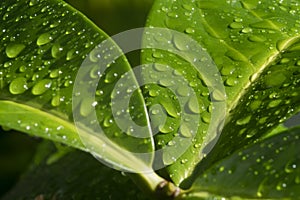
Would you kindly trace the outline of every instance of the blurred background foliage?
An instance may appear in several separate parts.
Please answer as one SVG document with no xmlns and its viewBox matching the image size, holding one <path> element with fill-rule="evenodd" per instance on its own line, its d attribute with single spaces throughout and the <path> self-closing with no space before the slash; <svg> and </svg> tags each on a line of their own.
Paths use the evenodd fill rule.
<svg viewBox="0 0 300 200">
<path fill-rule="evenodd" d="M 84 14 L 109 35 L 113 35 L 126 30 L 139 27 L 143 27 L 152 4 L 153 0 L 64 0 Z M 0 128 L 0 198 L 6 194 L 18 181 L 23 173 L 28 169 L 38 145 L 42 139 L 33 138 L 21 133 L 11 130 L 4 130 L 5 128 Z M 138 64 L 139 60 L 136 52 L 129 55 L 129 60 L 134 65 Z"/>
</svg>

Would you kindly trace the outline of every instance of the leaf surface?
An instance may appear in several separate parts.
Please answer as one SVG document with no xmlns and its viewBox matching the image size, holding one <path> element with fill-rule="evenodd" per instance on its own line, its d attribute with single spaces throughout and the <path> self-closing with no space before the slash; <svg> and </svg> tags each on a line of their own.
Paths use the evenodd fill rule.
<svg viewBox="0 0 300 200">
<path fill-rule="evenodd" d="M 197 173 L 201 173 L 215 162 L 231 154 L 238 149 L 257 140 L 293 114 L 299 110 L 299 66 L 300 22 L 298 17 L 300 9 L 298 1 L 285 2 L 273 0 L 263 1 L 235 1 L 215 0 L 211 1 L 173 0 L 161 1 L 157 0 L 152 9 L 147 23 L 149 27 L 164 27 L 184 33 L 197 42 L 210 56 L 217 67 L 222 78 L 227 95 L 225 124 L 220 137 L 207 143 L 205 139 L 210 137 L 209 126 L 219 127 L 215 124 L 221 121 L 213 117 L 214 107 L 211 103 L 215 94 L 208 91 L 205 76 L 198 74 L 191 62 L 180 57 L 158 49 L 144 51 L 142 59 L 144 63 L 161 63 L 175 69 L 190 82 L 190 89 L 196 91 L 198 104 L 200 109 L 196 112 L 200 113 L 201 119 L 198 126 L 198 130 L 192 144 L 185 153 L 166 169 L 170 177 L 177 185 L 194 172 L 190 180 L 181 185 L 188 188 Z M 145 91 L 149 107 L 158 102 L 162 95 L 151 96 L 156 90 L 170 97 L 168 102 L 175 102 L 174 97 L 166 92 L 168 86 L 162 84 Z M 161 131 L 156 136 L 156 146 L 165 145 L 172 141 L 173 135 L 179 132 L 179 121 L 170 117 L 173 122 L 174 129 L 166 134 Z M 188 44 L 174 37 L 168 40 L 179 50 L 187 53 L 191 52 Z M 209 152 L 206 160 L 198 166 L 195 173 L 195 166 Z M 204 54 L 199 54 L 196 60 L 201 60 Z M 203 68 L 210 67 L 204 61 Z M 217 145 L 214 144 L 218 138 Z M 144 40 L 147 41 L 147 34 Z M 216 132 L 220 131 L 215 127 Z M 167 39 L 163 37 L 159 40 Z"/>
<path fill-rule="evenodd" d="M 285 199 L 296 199 L 299 197 L 300 179 L 300 172 L 299 168 L 300 164 L 299 148 L 300 142 L 300 127 L 287 130 L 279 134 L 257 143 L 244 148 L 236 152 L 230 156 L 217 163 L 203 174 L 197 178 L 193 185 L 190 193 L 200 193 L 205 191 L 213 194 L 222 195 L 228 197 L 232 197 L 236 196 L 244 198 Z"/>
</svg>

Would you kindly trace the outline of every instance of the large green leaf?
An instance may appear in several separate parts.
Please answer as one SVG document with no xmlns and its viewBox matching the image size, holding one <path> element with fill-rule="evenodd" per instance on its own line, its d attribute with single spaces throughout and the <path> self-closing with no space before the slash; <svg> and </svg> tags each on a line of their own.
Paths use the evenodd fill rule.
<svg viewBox="0 0 300 200">
<path fill-rule="evenodd" d="M 229 157 L 224 159 L 216 164 L 199 177 L 195 181 L 190 191 L 191 196 L 197 196 L 197 193 L 201 194 L 201 192 L 209 192 L 213 194 L 226 196 L 227 197 L 232 197 L 236 196 L 246 198 L 283 199 L 298 199 L 300 194 L 300 156 L 299 152 L 300 138 L 300 127 L 285 131 L 278 135 L 269 138 L 263 141 L 239 150 Z"/>
<path fill-rule="evenodd" d="M 71 152 L 55 162 L 51 164 L 47 162 L 53 153 L 55 153 L 55 148 L 48 142 L 44 142 L 39 147 L 36 155 L 34 161 L 27 172 L 23 175 L 19 182 L 1 199 L 5 200 L 16 199 L 88 199 L 92 200 L 97 199 L 109 199 L 113 200 L 122 199 L 148 199 L 132 182 L 129 177 L 119 172 L 106 167 L 97 162 L 92 156 L 82 152 L 76 151 Z"/>
<path fill-rule="evenodd" d="M 131 69 L 124 56 L 109 61 L 108 57 L 115 52 L 121 53 L 118 47 L 99 29 L 80 13 L 61 0 L 6 0 L 0 2 L 0 17 L 1 21 L 0 30 L 1 43 L 0 52 L 0 125 L 41 137 L 60 142 L 92 153 L 96 156 L 118 168 L 123 168 L 129 171 L 134 171 L 139 168 L 150 172 L 153 158 L 152 152 L 153 147 L 151 138 L 147 140 L 129 136 L 129 130 L 122 130 L 112 118 L 113 114 L 111 105 L 113 90 L 115 85 L 122 74 L 127 73 L 131 77 L 132 88 L 136 83 Z M 135 103 L 131 110 L 131 114 L 137 123 L 146 127 L 143 134 L 150 136 L 151 132 L 148 128 L 143 100 L 138 92 L 131 98 Z M 142 160 L 132 153 L 148 153 L 147 159 Z M 103 40 L 109 48 L 109 52 L 102 52 L 100 44 Z M 77 130 L 73 121 L 76 120 Z M 96 124 L 100 129 L 94 129 Z"/>
<path fill-rule="evenodd" d="M 190 62 L 168 52 L 157 49 L 143 51 L 143 63 L 161 63 L 179 71 L 179 75 L 190 81 L 190 87 L 197 93 L 200 109 L 195 113 L 200 113 L 202 119 L 199 123 L 198 132 L 188 150 L 172 164 L 167 169 L 169 176 L 176 184 L 180 184 L 185 178 L 189 177 L 194 170 L 194 166 L 210 151 L 208 158 L 198 168 L 196 174 L 204 171 L 207 167 L 245 145 L 253 142 L 271 130 L 299 109 L 299 93 L 300 37 L 299 33 L 300 27 L 299 15 L 300 5 L 298 0 L 288 1 L 266 0 L 267 1 L 247 0 L 232 1 L 218 0 L 207 1 L 177 0 L 157 0 L 154 5 L 149 16 L 148 25 L 153 28 L 158 27 L 164 27 L 184 33 L 198 42 L 211 57 L 220 71 L 227 94 L 225 125 L 220 138 L 210 153 L 211 147 L 215 141 L 209 146 L 205 143 L 207 137 L 211 137 L 208 127 L 213 125 L 218 127 L 215 123 L 220 122 L 210 115 L 214 110 L 210 103 L 211 99 L 216 99 L 213 94 L 209 95 L 205 78 L 202 74 L 198 74 Z M 168 85 L 161 84 L 160 86 L 153 86 L 145 92 L 147 104 L 151 106 L 159 102 L 162 97 L 176 108 L 176 97 L 168 92 Z M 156 137 L 156 147 L 164 146 L 172 141 L 173 135 L 179 132 L 179 121 L 170 114 L 168 120 L 174 129 L 167 131 L 160 130 Z M 175 37 L 166 39 L 180 51 L 190 53 L 189 45 L 184 41 Z M 165 94 L 166 98 L 158 95 L 150 95 L 155 93 Z M 186 106 L 192 108 L 198 101 Z M 187 187 L 192 181 L 188 181 L 183 187 Z M 202 59 L 202 53 L 196 59 Z M 203 67 L 208 66 L 204 62 Z"/>
</svg>

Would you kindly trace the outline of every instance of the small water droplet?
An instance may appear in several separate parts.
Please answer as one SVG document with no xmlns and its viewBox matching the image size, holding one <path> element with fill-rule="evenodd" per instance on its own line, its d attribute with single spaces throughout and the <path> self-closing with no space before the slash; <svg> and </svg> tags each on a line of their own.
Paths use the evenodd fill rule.
<svg viewBox="0 0 300 200">
<path fill-rule="evenodd" d="M 37 4 L 38 2 L 39 4 L 39 0 L 30 0 L 29 5 L 29 6 L 33 6 Z"/>
<path fill-rule="evenodd" d="M 28 89 L 27 82 L 26 78 L 22 77 L 21 77 L 14 79 L 10 84 L 9 89 L 12 94 L 21 94 L 23 93 Z"/>
<path fill-rule="evenodd" d="M 10 43 L 12 44 L 8 44 L 5 51 L 8 58 L 14 58 L 18 56 L 25 48 L 26 46 L 22 44 L 14 43 Z"/>
<path fill-rule="evenodd" d="M 185 33 L 190 34 L 191 34 L 195 33 L 195 29 L 194 29 L 190 27 L 189 27 L 185 29 Z"/>
<path fill-rule="evenodd" d="M 163 58 L 163 54 L 159 52 L 155 52 L 152 54 L 153 58 Z"/>
<path fill-rule="evenodd" d="M 235 29 L 242 29 L 244 27 L 242 23 L 238 22 L 232 22 L 229 26 L 230 28 Z"/>
<path fill-rule="evenodd" d="M 229 86 L 234 86 L 238 84 L 238 80 L 234 77 L 229 77 L 225 82 L 226 85 Z"/>
<path fill-rule="evenodd" d="M 189 109 L 192 113 L 199 114 L 200 112 L 200 110 L 198 100 L 195 96 L 193 96 L 189 99 L 188 103 L 188 107 Z"/>
</svg>

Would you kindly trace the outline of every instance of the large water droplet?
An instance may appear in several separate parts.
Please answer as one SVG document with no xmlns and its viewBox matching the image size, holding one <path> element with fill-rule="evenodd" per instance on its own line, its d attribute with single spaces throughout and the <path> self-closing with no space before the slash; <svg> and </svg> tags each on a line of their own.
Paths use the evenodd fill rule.
<svg viewBox="0 0 300 200">
<path fill-rule="evenodd" d="M 55 107 L 59 106 L 61 102 L 60 99 L 60 95 L 57 95 L 53 97 L 51 101 L 51 105 L 54 107 Z"/>
<path fill-rule="evenodd" d="M 248 116 L 243 118 L 242 118 L 238 120 L 237 120 L 236 124 L 239 125 L 244 125 L 250 122 L 251 118 L 251 115 Z"/>
<path fill-rule="evenodd" d="M 53 40 L 52 35 L 51 37 L 50 33 L 44 33 L 40 35 L 37 40 L 37 45 L 42 46 L 40 45 L 44 45 L 48 43 L 52 40 Z"/>
<path fill-rule="evenodd" d="M 83 99 L 80 106 L 80 113 L 82 116 L 87 117 L 93 110 L 94 109 L 93 104 L 94 101 L 92 99 L 86 98 L 87 99 Z"/>
<path fill-rule="evenodd" d="M 12 94 L 21 94 L 23 93 L 28 89 L 27 82 L 26 78 L 22 77 L 21 77 L 14 79 L 10 84 L 9 89 Z"/>
<path fill-rule="evenodd" d="M 180 130 L 180 134 L 185 137 L 188 138 L 192 137 L 193 135 L 189 126 L 185 123 L 183 123 L 182 125 L 181 123 Z M 193 126 L 192 128 L 194 128 Z"/>
<path fill-rule="evenodd" d="M 53 58 L 58 58 L 63 50 L 64 49 L 60 46 L 61 45 L 57 43 L 53 45 L 51 49 L 51 54 Z"/>
<path fill-rule="evenodd" d="M 15 58 L 16 57 L 24 50 L 25 46 L 26 45 L 14 43 L 10 43 L 12 44 L 7 45 L 5 52 L 6 52 L 7 57 L 11 58 Z"/>
<path fill-rule="evenodd" d="M 47 91 L 51 86 L 52 82 L 50 79 L 46 79 L 39 81 L 37 84 L 36 83 L 32 89 L 32 94 L 35 95 L 40 95 Z"/>
</svg>

